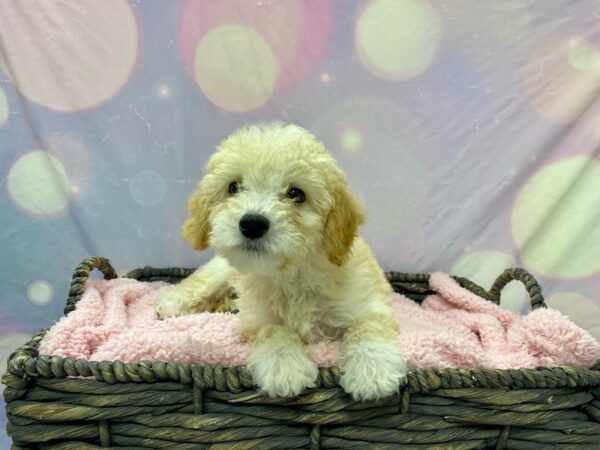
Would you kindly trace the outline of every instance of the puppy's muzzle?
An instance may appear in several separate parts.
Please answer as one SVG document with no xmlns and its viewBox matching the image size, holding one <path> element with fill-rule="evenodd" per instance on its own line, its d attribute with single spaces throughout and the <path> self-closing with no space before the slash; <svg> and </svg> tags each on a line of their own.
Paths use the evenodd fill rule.
<svg viewBox="0 0 600 450">
<path fill-rule="evenodd" d="M 268 230 L 270 225 L 269 220 L 265 217 L 261 215 L 253 214 L 246 214 L 240 219 L 239 226 L 240 232 L 246 237 L 252 239 L 256 239 L 261 237 L 265 235 Z"/>
</svg>

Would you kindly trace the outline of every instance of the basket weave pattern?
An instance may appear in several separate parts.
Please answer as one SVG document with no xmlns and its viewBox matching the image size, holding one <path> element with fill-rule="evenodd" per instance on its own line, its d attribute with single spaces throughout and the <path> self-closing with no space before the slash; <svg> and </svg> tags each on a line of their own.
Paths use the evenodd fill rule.
<svg viewBox="0 0 600 450">
<path fill-rule="evenodd" d="M 507 370 L 477 369 L 419 369 L 411 371 L 399 394 L 378 402 L 355 402 L 338 387 L 339 373 L 337 368 L 320 369 L 316 388 L 294 399 L 271 399 L 256 391 L 246 367 L 219 368 L 169 362 L 124 363 L 120 361 L 97 362 L 54 356 L 39 356 L 37 348 L 47 330 L 43 330 L 9 356 L 8 370 L 2 378 L 9 422 L 7 428 L 16 449 L 94 449 L 98 448 L 169 449 L 382 449 L 538 449 L 542 448 L 581 449 L 600 449 L 600 368 L 551 367 Z M 501 289 L 513 279 L 525 284 L 533 309 L 545 306 L 541 290 L 535 279 L 522 268 L 506 269 L 488 292 L 465 278 L 455 278 L 460 285 L 493 302 L 499 303 Z M 65 312 L 71 312 L 82 295 L 90 272 L 98 268 L 106 279 L 116 278 L 116 273 L 105 258 L 92 257 L 79 264 L 74 273 Z M 419 302 L 430 294 L 428 275 L 387 272 L 387 276 L 395 291 Z M 147 281 L 165 281 L 176 283 L 193 271 L 180 268 L 158 269 L 146 267 L 130 272 L 126 277 Z"/>
</svg>

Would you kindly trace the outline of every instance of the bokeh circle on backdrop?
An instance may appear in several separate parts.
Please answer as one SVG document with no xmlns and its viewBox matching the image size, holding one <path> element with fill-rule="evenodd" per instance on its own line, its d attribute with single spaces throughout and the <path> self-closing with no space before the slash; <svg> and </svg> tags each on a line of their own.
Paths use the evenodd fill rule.
<svg viewBox="0 0 600 450">
<path fill-rule="evenodd" d="M 146 207 L 153 206 L 161 202 L 165 196 L 166 190 L 166 185 L 164 180 L 160 175 L 153 171 L 144 170 L 138 173 L 130 180 L 129 185 L 130 194 L 135 201 L 139 204 Z"/>
<path fill-rule="evenodd" d="M 63 215 L 67 212 L 70 193 L 70 183 L 64 165 L 58 158 L 43 150 L 35 149 L 19 157 L 10 169 L 7 180 L 7 187 L 10 198 L 18 208 L 28 214 L 41 218 L 51 218 Z"/>
<path fill-rule="evenodd" d="M 3 37 L 3 50 L 0 56 L 0 67 L 26 98 L 54 110 L 65 112 L 77 111 L 93 107 L 113 97 L 127 82 L 137 61 L 138 51 L 138 29 L 137 20 L 131 7 L 126 0 L 81 0 L 74 2 L 27 0 L 16 2 L 9 0 L 0 0 L 0 27 Z"/>
<path fill-rule="evenodd" d="M 569 317 L 574 323 L 587 330 L 595 337 L 600 340 L 600 309 L 599 305 L 589 298 L 581 294 L 573 292 L 557 292 L 546 299 L 546 304 L 551 308 L 556 309 Z"/>
<path fill-rule="evenodd" d="M 44 280 L 38 280 L 31 283 L 28 287 L 27 292 L 29 300 L 33 303 L 37 305 L 44 305 L 48 303 L 53 299 L 54 295 L 54 288 L 48 281 Z"/>
<path fill-rule="evenodd" d="M 524 66 L 523 81 L 523 87 L 530 104 L 540 116 L 555 122 L 564 123 L 571 122 L 588 109 L 591 100 L 596 99 L 596 94 L 600 86 L 600 51 L 594 48 L 592 44 L 583 37 L 575 36 L 566 36 L 559 38 L 555 38 L 534 49 L 530 58 Z"/>
<path fill-rule="evenodd" d="M 180 35 L 183 58 L 187 70 L 205 96 L 217 106 L 227 111 L 242 112 L 253 110 L 263 105 L 274 92 L 281 92 L 304 78 L 317 64 L 327 48 L 331 38 L 333 22 L 333 0 L 314 2 L 291 0 L 276 2 L 248 2 L 237 0 L 208 0 L 200 2 L 188 0 L 183 4 L 180 22 Z"/>
<path fill-rule="evenodd" d="M 489 290 L 496 279 L 505 269 L 518 266 L 516 260 L 510 255 L 503 252 L 488 250 L 470 252 L 461 257 L 457 263 L 453 265 L 450 271 L 451 275 L 456 275 L 470 279 L 487 290 Z M 500 304 L 503 308 L 517 312 L 521 312 L 525 306 L 526 298 L 526 291 L 522 284 L 518 283 L 510 283 L 501 291 L 501 302 Z"/>
<path fill-rule="evenodd" d="M 573 279 L 591 276 L 600 272 L 600 223 L 598 215 L 600 211 L 600 161 L 587 155 L 577 155 L 548 164 L 532 175 L 519 191 L 512 209 L 512 233 L 520 252 L 521 259 L 525 265 L 546 276 L 561 279 Z"/>
<path fill-rule="evenodd" d="M 600 49 L 591 44 L 588 40 L 582 37 L 575 37 L 569 40 L 568 47 L 569 63 L 574 69 L 582 71 L 594 70 L 596 71 L 600 70 Z"/>
<path fill-rule="evenodd" d="M 338 131 L 337 141 L 341 149 L 347 152 L 352 153 L 358 152 L 362 150 L 365 143 L 366 136 L 364 130 L 358 125 L 350 123 L 341 127 Z"/>
<path fill-rule="evenodd" d="M 359 10 L 356 22 L 354 39 L 356 52 L 363 65 L 375 75 L 386 80 L 399 81 L 416 77 L 426 70 L 433 60 L 437 52 L 442 35 L 442 22 L 436 9 L 426 0 L 406 0 L 401 2 L 394 0 L 370 0 L 363 3 Z"/>
<path fill-rule="evenodd" d="M 269 46 L 261 36 L 251 28 L 234 24 L 226 24 L 215 28 L 201 39 L 196 49 L 195 66 L 195 78 L 204 95 L 216 105 L 223 109 L 235 112 L 241 112 L 253 110 L 263 105 L 271 96 L 275 88 L 278 76 L 278 64 Z"/>
</svg>

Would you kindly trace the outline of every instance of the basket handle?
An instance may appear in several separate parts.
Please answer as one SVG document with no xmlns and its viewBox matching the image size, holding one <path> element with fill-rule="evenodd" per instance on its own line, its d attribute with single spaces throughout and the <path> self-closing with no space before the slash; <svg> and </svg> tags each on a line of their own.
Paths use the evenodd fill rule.
<svg viewBox="0 0 600 450">
<path fill-rule="evenodd" d="M 89 276 L 93 269 L 99 269 L 107 280 L 117 278 L 117 274 L 107 258 L 96 256 L 85 258 L 75 269 L 72 277 L 66 305 L 64 309 L 64 314 L 66 315 L 75 309 L 75 305 L 82 297 Z"/>
<path fill-rule="evenodd" d="M 488 293 L 489 300 L 497 304 L 500 304 L 501 291 L 507 284 L 514 280 L 522 282 L 524 285 L 530 298 L 532 310 L 540 308 L 546 308 L 545 300 L 542 294 L 542 290 L 536 279 L 528 272 L 521 268 L 517 267 L 507 269 L 496 279 Z"/>
</svg>

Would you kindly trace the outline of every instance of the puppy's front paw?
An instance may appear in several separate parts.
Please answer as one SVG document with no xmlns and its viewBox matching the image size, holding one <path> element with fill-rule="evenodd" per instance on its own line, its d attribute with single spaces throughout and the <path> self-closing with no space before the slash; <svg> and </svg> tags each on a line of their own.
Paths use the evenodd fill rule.
<svg viewBox="0 0 600 450">
<path fill-rule="evenodd" d="M 177 289 L 173 289 L 161 293 L 155 304 L 155 309 L 158 317 L 162 319 L 170 317 L 173 317 L 185 314 L 189 312 L 186 306 L 187 302 L 185 296 L 177 291 Z"/>
<path fill-rule="evenodd" d="M 308 355 L 303 348 L 294 346 L 284 348 L 274 345 L 262 344 L 249 356 L 248 367 L 256 384 L 271 397 L 291 397 L 299 395 L 307 388 L 314 387 L 318 372 L 316 364 Z"/>
<path fill-rule="evenodd" d="M 343 374 L 340 380 L 340 384 L 345 391 L 352 395 L 354 399 L 359 401 L 374 400 L 388 397 L 398 392 L 400 383 L 407 375 L 406 362 L 397 345 L 389 342 L 382 342 L 372 341 L 370 342 L 361 342 L 348 347 L 343 357 L 341 367 Z"/>
</svg>

